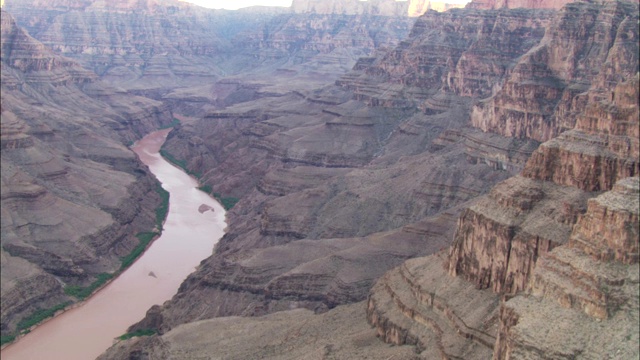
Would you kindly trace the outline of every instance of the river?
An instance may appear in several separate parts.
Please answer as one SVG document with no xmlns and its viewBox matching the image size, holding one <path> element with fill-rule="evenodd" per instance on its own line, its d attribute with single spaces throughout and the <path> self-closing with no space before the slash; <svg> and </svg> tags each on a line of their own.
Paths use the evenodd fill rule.
<svg viewBox="0 0 640 360">
<path fill-rule="evenodd" d="M 151 247 L 127 270 L 80 306 L 69 310 L 38 327 L 15 343 L 5 348 L 0 355 L 3 360 L 83 360 L 94 359 L 112 345 L 116 337 L 124 334 L 130 325 L 142 319 L 148 309 L 155 304 L 161 304 L 172 297 L 188 274 L 192 273 L 202 260 L 210 255 L 215 244 L 223 236 L 225 227 L 225 211 L 214 199 L 197 189 L 197 181 L 164 160 L 158 153 L 170 129 L 153 132 L 131 147 L 170 194 L 170 206 L 162 235 L 152 243 Z"/>
</svg>

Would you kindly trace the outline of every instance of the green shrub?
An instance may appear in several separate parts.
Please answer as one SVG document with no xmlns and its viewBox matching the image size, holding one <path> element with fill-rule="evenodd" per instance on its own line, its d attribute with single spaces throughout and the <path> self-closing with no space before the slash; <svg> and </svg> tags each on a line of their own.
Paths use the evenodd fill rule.
<svg viewBox="0 0 640 360">
<path fill-rule="evenodd" d="M 74 285 L 66 286 L 64 289 L 65 294 L 76 297 L 81 300 L 83 300 L 90 296 L 94 291 L 103 285 L 109 280 L 113 277 L 113 274 L 105 273 L 101 273 L 96 276 L 96 280 L 90 285 L 86 287 L 78 286 Z"/>
<path fill-rule="evenodd" d="M 233 197 L 227 197 L 220 199 L 220 200 L 223 206 L 226 210 L 229 210 L 235 206 L 240 199 Z"/>
<path fill-rule="evenodd" d="M 131 332 L 130 332 L 120 336 L 119 339 L 121 340 L 125 340 L 129 339 L 133 337 L 146 336 L 150 336 L 154 335 L 158 332 L 157 331 L 152 329 L 142 329 Z"/>
<path fill-rule="evenodd" d="M 139 240 L 139 244 L 133 249 L 131 253 L 126 256 L 121 258 L 121 263 L 120 272 L 124 270 L 130 266 L 144 251 L 148 245 L 158 233 L 154 232 L 142 232 L 135 235 Z"/>
<path fill-rule="evenodd" d="M 35 312 L 28 317 L 23 319 L 19 322 L 17 326 L 18 330 L 27 329 L 39 323 L 48 318 L 53 316 L 57 312 L 63 309 L 68 306 L 72 302 L 65 302 L 48 309 L 40 309 Z"/>
<path fill-rule="evenodd" d="M 198 187 L 198 189 L 208 194 L 211 194 L 212 192 L 213 191 L 211 186 L 205 184 L 205 185 Z"/>
<path fill-rule="evenodd" d="M 187 163 L 183 160 L 179 160 L 174 156 L 167 151 L 163 149 L 162 149 L 158 152 L 160 152 L 161 156 L 165 158 L 166 160 L 182 169 L 186 172 L 188 172 L 186 164 Z"/>
<path fill-rule="evenodd" d="M 167 151 L 163 149 L 160 149 L 159 153 L 168 161 L 181 169 L 188 174 L 195 177 L 199 180 L 202 176 L 202 174 L 192 171 L 188 169 L 186 161 L 178 159 Z"/>
<path fill-rule="evenodd" d="M 13 342 L 15 340 L 15 336 L 13 335 L 2 335 L 4 336 L 0 336 L 0 346 L 4 345 L 5 344 Z"/>
<path fill-rule="evenodd" d="M 156 210 L 156 223 L 159 230 L 162 231 L 162 225 L 168 213 L 169 207 L 169 193 L 159 184 L 156 189 L 161 199 L 161 203 Z"/>
<path fill-rule="evenodd" d="M 229 210 L 235 206 L 240 199 L 239 198 L 231 197 L 222 197 L 220 193 L 213 193 L 212 195 L 218 200 L 225 209 L 225 210 Z"/>
<path fill-rule="evenodd" d="M 177 126 L 181 124 L 180 123 L 179 119 L 175 118 L 173 118 L 173 121 L 169 124 L 165 126 L 160 127 L 160 130 L 165 129 L 172 128 Z"/>
</svg>

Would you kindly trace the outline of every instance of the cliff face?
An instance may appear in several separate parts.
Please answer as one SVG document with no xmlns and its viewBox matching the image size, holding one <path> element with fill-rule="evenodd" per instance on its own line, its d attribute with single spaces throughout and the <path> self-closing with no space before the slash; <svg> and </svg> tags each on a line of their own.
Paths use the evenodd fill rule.
<svg viewBox="0 0 640 360">
<path fill-rule="evenodd" d="M 521 201 L 522 194 L 516 193 L 507 196 L 508 201 L 490 201 L 467 210 L 477 215 L 461 221 L 454 251 L 451 257 L 451 274 L 463 273 L 482 287 L 491 286 L 497 291 L 515 292 L 523 290 L 531 271 L 522 271 L 520 264 L 510 270 L 506 259 L 520 263 L 513 255 L 519 254 L 535 260 L 540 251 L 550 250 L 549 246 L 539 249 L 541 239 L 555 245 L 567 242 L 570 228 L 585 209 L 583 196 L 592 196 L 588 192 L 610 190 L 618 180 L 639 174 L 638 153 L 638 139 L 637 74 L 634 79 L 623 81 L 624 77 L 620 76 L 617 81 L 601 81 L 594 78 L 591 90 L 582 96 L 588 99 L 582 111 L 578 113 L 575 128 L 543 144 L 532 155 L 522 173 L 522 177 L 530 179 L 510 179 L 508 187 L 512 189 L 526 181 L 525 187 L 530 191 L 541 186 L 561 189 L 568 186 L 575 195 L 568 197 L 551 190 L 539 191 L 527 204 L 515 206 L 511 203 Z M 621 56 L 637 47 L 637 40 L 631 43 L 626 41 L 627 36 L 637 39 L 637 33 L 631 33 L 624 38 L 625 51 L 620 50 L 623 45 L 612 47 L 610 53 L 600 57 L 609 59 L 598 77 L 610 77 L 615 73 L 604 70 L 613 64 L 622 62 Z M 562 204 L 562 209 L 544 211 L 555 214 L 551 219 L 544 220 L 535 214 L 546 198 L 553 199 L 552 204 Z M 501 229 L 499 238 L 505 239 L 494 244 L 488 240 L 496 233 L 491 229 L 485 235 L 478 232 L 479 225 L 477 216 L 485 217 L 482 223 L 489 223 Z M 600 13 L 610 13 L 611 9 L 625 8 L 631 4 L 606 3 L 599 6 Z M 519 222 L 518 217 L 539 223 L 546 236 L 537 235 L 539 231 Z M 557 21 L 563 23 L 572 7 L 568 6 L 558 14 Z M 527 250 L 512 245 L 522 243 L 521 236 L 536 235 L 525 241 Z M 632 55 L 631 62 L 619 69 L 637 69 L 637 62 Z M 502 247 L 496 252 L 505 258 L 496 257 L 494 251 L 484 247 L 488 245 Z M 514 277 L 520 277 L 519 283 L 503 288 L 505 282 L 512 283 Z M 494 122 L 499 123 L 501 119 L 511 121 L 512 117 L 497 117 L 493 116 Z M 526 101 L 530 98 L 524 92 L 518 99 Z M 574 189 L 580 189 L 586 195 L 579 195 Z M 521 61 L 529 62 L 527 53 Z M 616 22 L 615 17 L 609 17 L 609 22 Z M 463 260 L 468 254 L 473 258 Z M 594 5 L 582 5 L 587 9 Z M 607 27 L 607 22 L 599 27 Z M 481 254 L 488 250 L 487 256 Z"/>
<path fill-rule="evenodd" d="M 572 232 L 569 244 L 555 249 L 541 258 L 533 273 L 529 288 L 530 296 L 518 296 L 502 304 L 500 312 L 500 328 L 493 359 L 506 359 L 515 357 L 544 358 L 561 357 L 581 357 L 581 353 L 599 358 L 613 355 L 620 358 L 634 358 L 638 356 L 638 285 L 638 188 L 638 177 L 620 180 L 612 190 L 590 200 L 586 213 L 580 217 Z M 570 324 L 582 330 L 568 337 L 566 332 L 558 330 L 562 324 Z"/>
<path fill-rule="evenodd" d="M 412 296 L 403 295 L 402 286 L 386 278 L 381 279 L 369 296 L 369 320 L 389 342 L 417 344 L 420 349 L 433 340 L 447 350 L 444 332 L 430 330 L 440 317 L 421 309 L 450 309 L 448 327 L 456 327 L 456 318 L 468 319 L 463 322 L 476 330 L 483 322 L 498 319 L 499 324 L 488 333 L 496 339 L 492 351 L 494 359 L 525 358 L 539 359 L 607 357 L 632 358 L 638 356 L 638 281 L 637 274 L 638 228 L 637 215 L 638 134 L 637 31 L 625 24 L 637 22 L 637 2 L 604 2 L 600 3 L 573 3 L 566 6 L 553 18 L 541 43 L 522 56 L 511 70 L 506 72 L 507 82 L 488 99 L 474 106 L 470 122 L 484 131 L 548 141 L 535 150 L 520 174 L 499 184 L 461 213 L 448 259 L 430 257 L 416 262 L 423 264 L 440 261 L 456 280 L 463 279 L 478 290 L 468 290 L 469 302 L 488 304 L 485 291 L 490 288 L 497 296 L 507 294 L 501 305 L 496 301 L 480 318 L 471 318 L 453 296 L 441 300 L 444 305 L 437 307 L 419 293 L 436 293 L 441 285 L 430 277 L 409 284 Z M 566 47 L 563 39 L 575 39 L 576 48 Z M 464 352 L 448 353 L 443 356 L 469 357 Z M 469 340 L 457 339 L 456 344 L 473 345 Z M 482 116 L 489 121 L 483 124 L 478 114 L 488 109 Z M 533 132 L 515 129 L 527 125 Z M 479 336 L 472 336 L 476 343 L 482 343 Z M 390 294 L 393 302 L 382 302 Z M 582 68 L 583 63 L 600 65 Z M 483 128 L 488 122 L 497 125 Z"/>
<path fill-rule="evenodd" d="M 567 4 L 572 2 L 575 0 L 475 0 L 466 5 L 470 8 L 481 9 L 497 9 L 506 8 L 513 9 L 517 8 L 540 9 L 554 9 L 558 10 L 562 8 Z"/>
<path fill-rule="evenodd" d="M 443 12 L 453 8 L 460 8 L 465 6 L 463 4 L 451 3 L 444 1 L 412 0 L 406 1 L 384 0 L 378 0 L 362 1 L 358 0 L 338 1 L 298 0 L 294 0 L 291 8 L 294 13 L 338 14 L 351 15 L 366 15 L 401 16 L 417 17 L 431 10 Z"/>
<path fill-rule="evenodd" d="M 595 107 L 585 96 L 599 96 L 610 97 L 614 90 L 611 85 L 633 77 L 638 71 L 638 55 L 628 52 L 637 43 L 638 31 L 634 24 L 636 4 L 631 3 L 609 1 L 601 3 L 584 4 L 572 3 L 562 8 L 538 46 L 523 57 L 510 73 L 502 88 L 489 99 L 475 106 L 471 117 L 472 125 L 486 131 L 513 137 L 534 139 L 543 142 L 556 137 L 561 133 L 576 126 L 577 117 L 589 111 L 585 108 L 588 102 Z"/>
<path fill-rule="evenodd" d="M 361 1 L 357 0 L 337 1 L 301 0 L 294 0 L 292 4 L 292 12 L 297 13 L 336 14 L 351 15 L 361 15 L 365 14 L 370 15 L 399 16 L 408 16 L 409 2 L 397 2 L 393 0 L 383 0 Z"/>
<path fill-rule="evenodd" d="M 154 190 L 155 182 L 123 143 L 135 140 L 142 134 L 171 121 L 170 111 L 163 104 L 144 98 L 132 96 L 100 82 L 95 74 L 83 68 L 73 60 L 56 55 L 17 26 L 10 15 L 2 11 L 2 101 L 0 145 L 2 149 L 1 199 L 2 205 L 2 318 L 1 329 L 3 336 L 14 333 L 18 322 L 39 309 L 49 308 L 71 299 L 63 293 L 63 287 L 69 285 L 89 285 L 98 273 L 115 271 L 120 265 L 119 257 L 125 255 L 137 245 L 136 232 L 151 230 L 155 224 L 153 210 L 160 200 Z"/>
</svg>

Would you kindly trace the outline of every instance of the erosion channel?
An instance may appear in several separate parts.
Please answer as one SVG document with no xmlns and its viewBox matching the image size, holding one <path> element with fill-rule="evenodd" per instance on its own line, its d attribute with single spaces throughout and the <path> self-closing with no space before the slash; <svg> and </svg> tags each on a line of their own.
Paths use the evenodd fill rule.
<svg viewBox="0 0 640 360">
<path fill-rule="evenodd" d="M 171 129 L 166 129 L 149 134 L 134 145 L 133 149 L 170 194 L 170 205 L 168 215 L 163 227 L 163 233 L 141 257 L 129 269 L 83 304 L 64 313 L 38 327 L 19 341 L 2 351 L 2 360 L 35 359 L 40 358 L 78 360 L 94 359 L 113 344 L 114 339 L 125 333 L 128 326 L 142 318 L 148 308 L 155 304 L 160 304 L 171 298 L 187 275 L 205 258 L 211 254 L 214 245 L 223 236 L 225 225 L 225 211 L 214 199 L 198 189 L 198 182 L 179 169 L 170 164 L 159 155 L 159 150 Z"/>
</svg>

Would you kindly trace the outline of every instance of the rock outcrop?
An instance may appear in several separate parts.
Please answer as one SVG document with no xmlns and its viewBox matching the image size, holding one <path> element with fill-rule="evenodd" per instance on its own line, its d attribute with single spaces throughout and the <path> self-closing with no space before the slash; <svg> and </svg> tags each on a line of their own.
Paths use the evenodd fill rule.
<svg viewBox="0 0 640 360">
<path fill-rule="evenodd" d="M 409 2 L 397 2 L 393 0 L 380 0 L 362 1 L 356 0 L 336 1 L 332 0 L 328 1 L 312 0 L 293 0 L 291 9 L 295 13 L 335 14 L 352 15 L 372 15 L 395 16 L 408 16 Z"/>
<path fill-rule="evenodd" d="M 542 257 L 532 275 L 528 296 L 520 295 L 503 303 L 500 312 L 500 325 L 494 359 L 505 359 L 519 357 L 539 359 L 557 357 L 634 358 L 638 356 L 639 333 L 638 328 L 639 314 L 638 241 L 638 189 L 640 181 L 637 177 L 622 180 L 610 191 L 590 200 L 588 210 L 579 220 L 573 230 L 569 244 L 555 249 Z M 566 326 L 577 327 L 581 330 L 570 335 L 561 329 Z M 608 236 L 609 242 L 603 241 L 603 236 Z"/>
<path fill-rule="evenodd" d="M 635 24 L 637 4 L 628 2 L 606 1 L 601 3 L 572 3 L 562 8 L 550 26 L 540 44 L 526 54 L 510 72 L 506 81 L 492 97 L 474 106 L 471 118 L 472 125 L 484 131 L 520 138 L 529 138 L 543 142 L 555 138 L 563 132 L 575 128 L 578 116 L 590 116 L 592 110 L 586 108 L 587 104 L 591 107 L 598 107 L 592 96 L 608 98 L 616 91 L 610 86 L 632 78 L 638 73 L 638 56 L 630 52 L 637 44 L 638 30 Z"/>
</svg>

